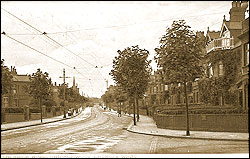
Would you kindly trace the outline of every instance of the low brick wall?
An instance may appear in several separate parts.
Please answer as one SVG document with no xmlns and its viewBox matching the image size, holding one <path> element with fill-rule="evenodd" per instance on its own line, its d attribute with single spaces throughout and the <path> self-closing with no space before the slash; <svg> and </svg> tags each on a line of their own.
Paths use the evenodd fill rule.
<svg viewBox="0 0 250 159">
<path fill-rule="evenodd" d="M 189 117 L 190 130 L 211 131 L 215 131 L 234 132 L 249 132 L 248 129 L 249 122 L 248 121 L 248 114 L 190 114 Z M 158 128 L 174 129 L 179 130 L 186 130 L 186 116 L 184 115 L 166 115 L 158 114 L 154 116 L 154 120 L 156 123 Z"/>
<path fill-rule="evenodd" d="M 27 121 L 28 117 L 26 120 L 25 117 L 25 113 L 2 113 L 1 111 L 1 122 L 4 123 L 9 123 L 18 122 Z M 43 118 L 50 118 L 55 116 L 59 116 L 63 114 L 63 111 L 59 111 L 55 112 L 55 113 L 54 115 L 52 111 L 50 112 L 46 112 L 46 115 L 43 115 Z M 41 119 L 41 114 L 39 113 L 30 113 L 29 120 L 36 120 Z"/>
<path fill-rule="evenodd" d="M 56 114 L 56 116 L 59 116 L 63 114 L 63 111 L 57 111 Z"/>
<path fill-rule="evenodd" d="M 49 118 L 53 117 L 53 112 L 52 111 L 50 112 L 46 112 L 46 117 Z"/>
<path fill-rule="evenodd" d="M 36 120 L 41 119 L 41 114 L 39 113 L 31 113 L 30 116 L 30 120 Z"/>
<path fill-rule="evenodd" d="M 22 113 L 5 113 L 5 122 L 11 123 L 16 122 L 20 122 L 25 120 L 24 114 Z"/>
</svg>

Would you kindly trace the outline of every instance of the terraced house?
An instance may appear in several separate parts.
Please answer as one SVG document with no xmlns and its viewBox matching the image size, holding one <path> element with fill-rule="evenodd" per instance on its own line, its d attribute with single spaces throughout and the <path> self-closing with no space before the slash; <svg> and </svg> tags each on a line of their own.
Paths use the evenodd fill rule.
<svg viewBox="0 0 250 159">
<path fill-rule="evenodd" d="M 242 88 L 236 85 L 236 83 L 243 83 L 241 82 L 236 82 L 241 78 L 243 67 L 248 64 L 242 64 L 246 58 L 241 54 L 247 56 L 247 47 L 247 36 L 243 32 L 243 22 L 246 21 L 245 18 L 247 3 L 245 2 L 234 1 L 230 10 L 230 18 L 227 22 L 225 15 L 222 23 L 221 30 L 216 32 L 208 30 L 206 35 L 207 43 L 206 50 L 207 54 L 205 55 L 203 63 L 206 69 L 205 70 L 206 76 L 202 78 L 208 81 L 207 85 L 211 86 L 209 91 L 202 90 L 203 94 L 203 101 L 210 103 L 214 105 L 236 105 L 240 104 L 244 108 L 243 103 L 245 104 L 243 97 L 245 98 L 244 92 L 241 90 L 247 91 L 243 87 L 245 88 L 246 83 L 243 84 Z M 212 98 L 209 99 L 205 96 L 205 93 Z M 248 74 L 246 69 L 244 74 Z M 240 40 L 243 38 L 245 41 Z M 208 101 L 204 98 L 206 98 L 210 101 Z M 210 102 L 215 101 L 212 103 Z M 244 26 L 246 28 L 248 27 Z"/>
<path fill-rule="evenodd" d="M 248 109 L 248 83 L 249 75 L 248 77 L 249 55 L 249 18 L 245 18 L 247 2 L 233 1 L 229 14 L 230 16 L 228 21 L 225 15 L 223 19 L 221 29 L 217 31 L 210 31 L 209 27 L 206 34 L 204 37 L 204 32 L 196 32 L 206 44 L 206 46 L 201 53 L 202 59 L 200 65 L 204 65 L 204 74 L 202 77 L 198 78 L 192 83 L 188 83 L 187 87 L 188 89 L 188 99 L 191 106 L 190 108 L 201 108 L 204 106 L 239 107 L 244 110 Z M 161 70 L 157 70 L 151 77 L 151 81 L 147 92 L 148 96 L 147 100 L 149 104 L 156 107 L 155 109 L 173 109 L 184 106 L 185 101 L 183 87 L 181 84 L 174 84 L 166 85 L 164 82 L 164 78 L 162 75 Z"/>
</svg>

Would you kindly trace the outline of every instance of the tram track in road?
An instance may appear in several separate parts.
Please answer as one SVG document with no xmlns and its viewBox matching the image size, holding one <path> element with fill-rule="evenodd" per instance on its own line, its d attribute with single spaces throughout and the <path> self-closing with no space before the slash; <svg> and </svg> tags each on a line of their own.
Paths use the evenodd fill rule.
<svg viewBox="0 0 250 159">
<path fill-rule="evenodd" d="M 67 127 L 76 125 L 80 123 L 84 123 L 94 118 L 93 114 L 94 112 L 95 111 L 91 110 L 90 116 L 86 118 L 82 119 L 81 119 L 83 116 L 83 114 L 81 114 L 78 116 L 74 118 L 66 120 L 50 123 L 44 125 L 40 125 L 29 127 L 17 129 L 9 130 L 2 132 L 1 131 L 1 135 L 2 139 L 5 139 L 19 137 L 19 136 L 31 134 L 38 133 L 45 131 L 49 131 L 58 130 L 66 129 Z M 77 118 L 78 120 L 75 119 Z M 82 120 L 79 120 L 80 119 Z"/>
<path fill-rule="evenodd" d="M 49 150 L 57 149 L 58 147 L 79 141 L 87 139 L 91 136 L 105 135 L 105 138 L 113 137 L 106 134 L 109 134 L 109 130 L 114 133 L 118 129 L 118 122 L 115 127 L 112 123 L 116 122 L 117 118 L 115 115 L 107 114 L 101 111 L 97 109 L 100 109 L 93 106 L 91 115 L 88 119 L 81 121 L 76 120 L 68 121 L 71 124 L 62 125 L 55 127 L 49 127 L 49 128 L 45 126 L 41 127 L 34 127 L 27 130 L 28 132 L 23 131 L 24 129 L 21 130 L 23 132 L 17 131 L 13 134 L 2 137 L 2 153 L 34 153 L 36 152 L 43 153 Z M 110 130 L 114 128 L 116 130 Z M 57 123 L 52 123 L 55 124 Z"/>
<path fill-rule="evenodd" d="M 156 135 L 155 138 L 154 136 L 150 145 L 149 152 L 151 154 L 155 153 L 157 149 L 158 138 Z"/>
</svg>

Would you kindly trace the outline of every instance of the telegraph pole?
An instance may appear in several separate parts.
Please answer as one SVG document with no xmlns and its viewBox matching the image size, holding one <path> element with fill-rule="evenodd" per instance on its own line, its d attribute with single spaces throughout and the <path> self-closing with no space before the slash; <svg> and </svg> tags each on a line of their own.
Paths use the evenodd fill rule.
<svg viewBox="0 0 250 159">
<path fill-rule="evenodd" d="M 108 80 L 106 80 L 106 86 L 108 90 Z"/>
<path fill-rule="evenodd" d="M 63 103 L 64 110 L 62 111 L 64 111 L 64 115 L 63 118 L 66 118 L 65 105 L 65 87 L 66 83 L 65 82 L 65 78 L 71 78 L 69 77 L 65 77 L 65 69 L 63 69 L 63 77 L 59 77 L 59 78 L 63 78 L 64 94 L 64 98 Z"/>
</svg>

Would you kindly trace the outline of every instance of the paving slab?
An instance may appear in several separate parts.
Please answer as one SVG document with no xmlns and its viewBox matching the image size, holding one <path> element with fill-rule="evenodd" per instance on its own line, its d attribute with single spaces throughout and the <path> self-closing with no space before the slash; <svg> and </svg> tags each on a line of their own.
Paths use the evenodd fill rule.
<svg viewBox="0 0 250 159">
<path fill-rule="evenodd" d="M 151 135 L 160 136 L 177 138 L 192 139 L 197 139 L 214 140 L 218 140 L 237 141 L 249 141 L 249 133 L 243 133 L 225 132 L 221 132 L 201 131 L 190 131 L 190 136 L 186 136 L 186 131 L 184 130 L 177 130 L 165 129 L 157 128 L 156 124 L 152 118 L 150 117 L 141 115 L 140 118 L 139 122 L 136 123 L 136 125 L 133 125 L 133 121 L 127 129 L 128 131 L 136 133 Z"/>
</svg>

